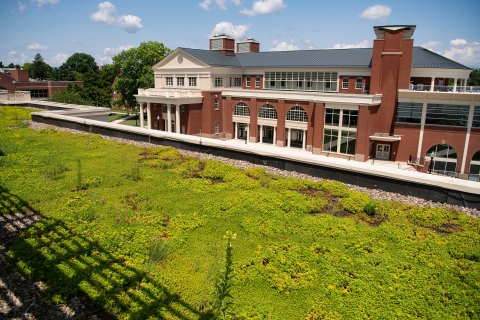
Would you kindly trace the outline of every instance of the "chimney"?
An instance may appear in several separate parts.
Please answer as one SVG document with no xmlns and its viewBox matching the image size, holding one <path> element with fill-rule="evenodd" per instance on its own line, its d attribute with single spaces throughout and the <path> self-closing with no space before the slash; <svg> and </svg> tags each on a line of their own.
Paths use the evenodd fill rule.
<svg viewBox="0 0 480 320">
<path fill-rule="evenodd" d="M 224 54 L 227 55 L 234 55 L 235 53 L 235 38 L 231 37 L 226 34 L 216 34 L 216 35 L 210 38 L 210 50 L 215 51 L 219 51 Z"/>
<path fill-rule="evenodd" d="M 247 38 L 246 40 L 242 40 L 237 43 L 237 53 L 257 52 L 261 51 L 260 50 L 260 43 L 254 39 L 252 38 Z"/>
</svg>

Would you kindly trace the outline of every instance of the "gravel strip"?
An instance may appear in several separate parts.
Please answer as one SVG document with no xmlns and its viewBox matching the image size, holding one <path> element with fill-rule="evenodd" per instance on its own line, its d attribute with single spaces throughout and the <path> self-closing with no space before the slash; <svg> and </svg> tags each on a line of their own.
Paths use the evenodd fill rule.
<svg viewBox="0 0 480 320">
<path fill-rule="evenodd" d="M 476 218 L 480 218 L 480 211 L 472 208 L 457 206 L 430 201 L 420 198 L 398 194 L 377 189 L 372 189 L 349 184 L 345 184 L 352 190 L 363 192 L 369 195 L 372 199 L 381 200 L 391 200 L 399 203 L 419 206 L 424 207 L 437 207 L 456 210 Z M 183 150 L 177 150 L 182 154 L 204 159 L 220 161 L 237 167 L 243 169 L 258 167 L 264 168 L 267 172 L 285 177 L 292 177 L 320 181 L 324 179 L 291 171 L 282 170 L 268 166 L 256 165 L 246 161 L 232 159 L 221 157 L 199 152 L 195 152 Z M 86 134 L 86 132 L 50 125 L 30 121 L 30 129 L 39 130 L 46 128 L 73 133 L 78 134 Z M 142 147 L 153 147 L 159 145 L 143 142 L 139 142 L 125 139 L 106 136 L 102 136 L 104 139 L 126 144 L 133 144 Z"/>
</svg>

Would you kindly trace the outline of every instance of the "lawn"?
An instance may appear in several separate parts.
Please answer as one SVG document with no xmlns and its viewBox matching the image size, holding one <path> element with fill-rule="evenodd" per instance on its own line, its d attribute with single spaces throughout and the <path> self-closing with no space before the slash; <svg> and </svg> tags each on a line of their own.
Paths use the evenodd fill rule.
<svg viewBox="0 0 480 320">
<path fill-rule="evenodd" d="M 94 304 L 120 319 L 203 319 L 222 318 L 237 319 L 480 319 L 480 221 L 453 210 L 424 208 L 370 199 L 368 195 L 348 190 L 343 184 L 325 181 L 315 182 L 271 175 L 259 168 L 243 170 L 221 163 L 188 157 L 169 147 L 144 148 L 111 142 L 91 134 L 76 135 L 48 129 L 37 131 L 26 128 L 21 119 L 29 118 L 30 110 L 12 107 L 0 107 L 0 214 L 19 212 L 34 212 L 42 216 L 40 220 L 14 241 L 7 254 L 8 261 L 19 272 L 46 283 L 45 300 L 51 304 L 62 302 L 75 295 L 87 295 Z"/>
<path fill-rule="evenodd" d="M 140 119 L 139 115 L 135 115 L 135 116 L 127 120 L 121 122 L 120 124 L 124 125 L 133 126 L 140 126 Z M 144 125 L 148 124 L 147 123 L 146 113 L 144 116 Z"/>
<path fill-rule="evenodd" d="M 126 114 L 120 113 L 110 113 L 108 117 L 109 122 L 114 122 L 112 121 L 118 120 L 126 116 Z"/>
</svg>

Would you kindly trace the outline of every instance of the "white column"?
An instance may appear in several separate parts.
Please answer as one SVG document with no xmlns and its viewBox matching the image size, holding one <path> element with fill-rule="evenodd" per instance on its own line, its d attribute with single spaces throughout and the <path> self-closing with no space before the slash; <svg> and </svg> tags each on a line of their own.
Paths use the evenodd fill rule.
<svg viewBox="0 0 480 320">
<path fill-rule="evenodd" d="M 175 129 L 176 133 L 180 134 L 180 105 L 177 104 L 176 106 L 175 119 L 176 124 L 175 125 Z"/>
<path fill-rule="evenodd" d="M 238 124 L 236 121 L 234 124 L 235 128 L 234 135 L 234 139 L 237 140 L 238 138 Z"/>
<path fill-rule="evenodd" d="M 290 147 L 291 145 L 291 128 L 288 128 L 288 132 L 287 143 L 287 147 Z"/>
<path fill-rule="evenodd" d="M 144 128 L 144 119 L 143 114 L 144 116 L 143 102 L 140 102 L 140 115 L 139 113 L 140 121 L 140 127 L 143 128 Z"/>
<path fill-rule="evenodd" d="M 470 136 L 472 126 L 473 122 L 474 109 L 475 107 L 474 103 L 471 103 L 469 111 L 469 116 L 467 124 L 467 131 L 465 141 L 464 149 L 460 173 L 464 173 L 467 156 L 468 149 Z"/>
<path fill-rule="evenodd" d="M 457 84 L 457 82 L 458 78 L 454 78 L 454 83 L 453 92 L 456 92 Z"/>
<path fill-rule="evenodd" d="M 467 83 L 468 79 L 464 79 L 464 83 L 463 92 L 466 92 Z"/>
<path fill-rule="evenodd" d="M 431 86 L 430 91 L 434 91 L 434 89 L 435 77 L 432 77 L 431 80 Z"/>
<path fill-rule="evenodd" d="M 273 145 L 276 145 L 276 139 L 277 127 L 272 128 L 274 129 L 273 134 Z"/>
<path fill-rule="evenodd" d="M 420 161 L 422 145 L 423 141 L 424 130 L 426 117 L 427 106 L 427 102 L 426 98 L 425 98 L 423 103 L 421 121 L 421 126 L 419 136 L 418 146 L 417 153 L 417 157 L 419 161 Z"/>
<path fill-rule="evenodd" d="M 259 138 L 260 143 L 263 143 L 263 125 L 260 125 L 260 140 Z"/>
<path fill-rule="evenodd" d="M 148 129 L 151 129 L 152 128 L 151 117 L 151 103 L 147 103 L 147 125 Z"/>
<path fill-rule="evenodd" d="M 305 150 L 306 148 L 306 130 L 303 130 L 303 137 L 302 146 L 302 150 Z"/>
<path fill-rule="evenodd" d="M 170 132 L 171 132 L 171 105 L 167 105 L 167 130 L 165 131 Z"/>
</svg>

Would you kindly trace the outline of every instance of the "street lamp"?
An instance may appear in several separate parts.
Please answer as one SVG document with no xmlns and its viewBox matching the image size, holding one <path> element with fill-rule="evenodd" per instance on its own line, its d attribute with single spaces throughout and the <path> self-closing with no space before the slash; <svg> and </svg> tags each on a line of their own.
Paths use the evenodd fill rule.
<svg viewBox="0 0 480 320">
<path fill-rule="evenodd" d="M 159 119 L 160 121 L 160 116 L 157 116 L 157 129 L 160 130 Z"/>
<path fill-rule="evenodd" d="M 248 124 L 245 128 L 245 136 L 246 134 L 245 144 L 247 144 L 248 137 L 249 137 L 248 133 L 249 129 L 249 125 Z"/>
<path fill-rule="evenodd" d="M 435 156 L 435 152 L 432 152 L 430 155 L 431 159 L 429 167 L 429 171 L 430 175 L 433 169 L 433 161 L 435 160 L 433 160 Z"/>
</svg>

